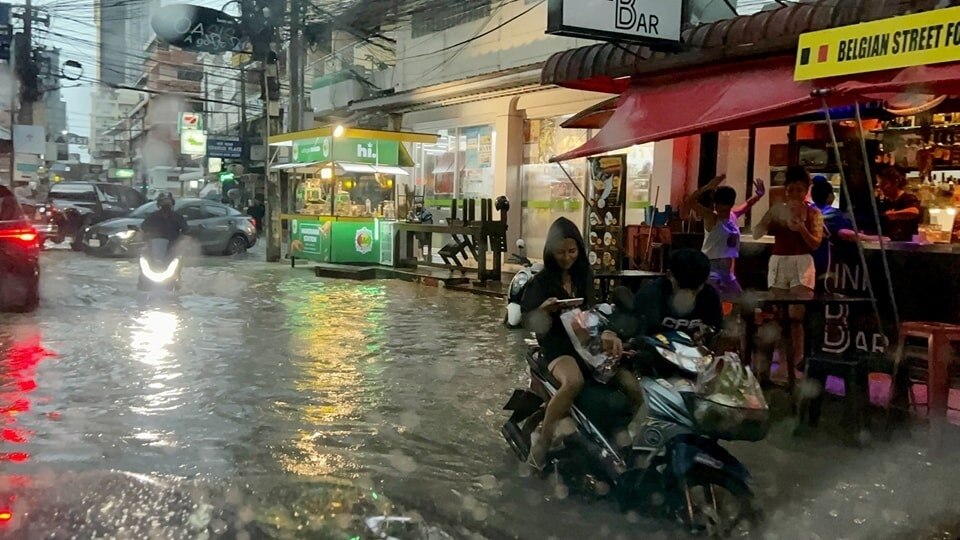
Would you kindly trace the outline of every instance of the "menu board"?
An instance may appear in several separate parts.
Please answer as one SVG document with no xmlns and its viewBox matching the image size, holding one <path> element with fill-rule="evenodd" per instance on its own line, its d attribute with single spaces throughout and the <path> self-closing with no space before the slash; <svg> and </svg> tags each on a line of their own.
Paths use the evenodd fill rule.
<svg viewBox="0 0 960 540">
<path fill-rule="evenodd" d="M 589 252 L 588 257 L 594 272 L 600 274 L 619 273 L 622 269 L 624 231 L 623 227 L 625 207 L 624 202 L 626 188 L 625 179 L 627 168 L 627 155 L 617 155 L 588 158 L 588 172 L 590 207 L 588 217 L 588 234 L 586 239 Z"/>
</svg>

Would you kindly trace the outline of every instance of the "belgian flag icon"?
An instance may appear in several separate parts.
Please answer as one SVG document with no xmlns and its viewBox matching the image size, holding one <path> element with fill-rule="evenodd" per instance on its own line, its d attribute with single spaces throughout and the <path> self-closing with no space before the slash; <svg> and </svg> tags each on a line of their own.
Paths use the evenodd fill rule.
<svg viewBox="0 0 960 540">
<path fill-rule="evenodd" d="M 811 61 L 812 48 L 806 47 L 801 50 L 800 55 L 800 65 L 803 66 L 809 65 Z M 829 45 L 821 45 L 818 49 L 817 63 L 827 62 L 829 58 Z"/>
</svg>

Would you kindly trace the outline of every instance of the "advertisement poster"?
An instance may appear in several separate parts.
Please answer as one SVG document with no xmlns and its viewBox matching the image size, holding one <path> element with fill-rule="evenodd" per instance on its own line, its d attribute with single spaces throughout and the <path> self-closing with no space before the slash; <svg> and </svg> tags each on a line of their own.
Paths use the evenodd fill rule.
<svg viewBox="0 0 960 540">
<path fill-rule="evenodd" d="M 623 246 L 623 233 L 625 182 L 625 176 L 627 169 L 627 155 L 619 155 L 588 158 L 588 172 L 589 194 L 591 206 L 588 216 L 588 234 L 586 240 L 589 252 L 588 257 L 595 274 L 605 274 L 618 273 L 622 270 Z"/>
<path fill-rule="evenodd" d="M 482 168 L 487 168 L 492 167 L 493 141 L 493 129 L 488 127 L 481 130 L 479 136 L 479 166 Z"/>
</svg>

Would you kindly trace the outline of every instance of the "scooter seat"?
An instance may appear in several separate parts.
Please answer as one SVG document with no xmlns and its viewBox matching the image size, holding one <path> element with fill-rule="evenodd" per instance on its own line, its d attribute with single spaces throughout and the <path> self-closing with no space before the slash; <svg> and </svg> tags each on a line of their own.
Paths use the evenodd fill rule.
<svg viewBox="0 0 960 540">
<path fill-rule="evenodd" d="M 603 384 L 590 377 L 586 376 L 584 387 L 575 401 L 575 405 L 603 434 L 609 434 L 628 425 L 632 418 L 632 414 L 628 398 L 621 391 L 611 384 Z M 535 374 L 555 387 L 560 387 L 559 383 L 549 371 L 548 367 L 542 359 L 539 348 L 533 347 L 526 356 L 531 369 Z"/>
</svg>

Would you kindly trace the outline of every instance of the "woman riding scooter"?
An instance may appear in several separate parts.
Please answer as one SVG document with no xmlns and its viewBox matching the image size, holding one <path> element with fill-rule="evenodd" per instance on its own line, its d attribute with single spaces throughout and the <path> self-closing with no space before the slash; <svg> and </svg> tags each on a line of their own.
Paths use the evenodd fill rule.
<svg viewBox="0 0 960 540">
<path fill-rule="evenodd" d="M 593 305 L 593 274 L 590 267 L 583 237 L 574 223 L 565 218 L 559 218 L 551 225 L 543 253 L 544 267 L 526 286 L 521 303 L 526 328 L 536 333 L 542 352 L 542 360 L 561 388 L 548 403 L 539 438 L 533 443 L 527 462 L 536 469 L 542 470 L 558 423 L 569 414 L 572 405 L 591 375 L 591 369 L 578 354 L 561 321 L 560 314 L 564 309 Z M 616 378 L 638 408 L 642 402 L 642 395 L 636 377 L 622 368 Z M 624 346 L 615 332 L 607 331 L 602 334 L 603 349 L 610 354 L 620 357 Z"/>
</svg>

